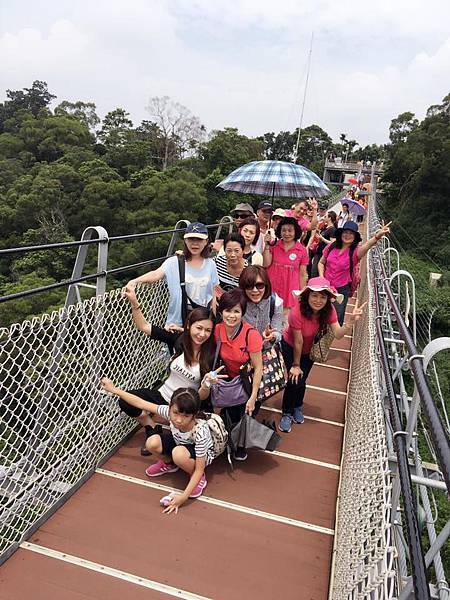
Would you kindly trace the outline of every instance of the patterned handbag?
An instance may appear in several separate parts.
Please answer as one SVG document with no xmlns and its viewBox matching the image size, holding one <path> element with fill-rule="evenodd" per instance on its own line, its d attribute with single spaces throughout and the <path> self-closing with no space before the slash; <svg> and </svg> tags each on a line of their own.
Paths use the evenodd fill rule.
<svg viewBox="0 0 450 600">
<path fill-rule="evenodd" d="M 334 335 L 330 326 L 328 325 L 317 334 L 310 352 L 309 356 L 312 361 L 317 362 L 325 362 L 327 359 L 331 344 L 334 338 Z"/>
<path fill-rule="evenodd" d="M 279 344 L 276 343 L 270 346 L 263 346 L 262 354 L 263 368 L 263 372 L 257 400 L 262 402 L 281 391 L 286 385 L 285 365 Z M 246 390 L 249 395 L 251 394 L 253 378 L 253 368 L 250 362 L 246 362 L 241 368 L 240 373 Z"/>
</svg>

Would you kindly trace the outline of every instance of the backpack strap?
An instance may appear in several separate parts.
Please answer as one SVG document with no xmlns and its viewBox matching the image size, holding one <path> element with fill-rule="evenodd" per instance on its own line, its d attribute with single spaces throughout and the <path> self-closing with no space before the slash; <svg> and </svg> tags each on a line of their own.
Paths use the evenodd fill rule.
<svg viewBox="0 0 450 600">
<path fill-rule="evenodd" d="M 182 298 L 181 299 L 181 318 L 184 326 L 188 313 L 188 301 L 185 282 L 185 257 L 177 254 L 179 275 L 181 291 Z"/>
</svg>

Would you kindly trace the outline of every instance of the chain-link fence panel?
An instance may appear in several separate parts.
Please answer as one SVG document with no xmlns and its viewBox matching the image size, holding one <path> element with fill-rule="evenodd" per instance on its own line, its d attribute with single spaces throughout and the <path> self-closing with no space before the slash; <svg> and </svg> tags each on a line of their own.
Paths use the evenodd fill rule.
<svg viewBox="0 0 450 600">
<path fill-rule="evenodd" d="M 65 496 L 94 471 L 95 467 L 135 428 L 135 422 L 121 413 L 115 399 L 99 390 L 100 377 L 106 376 L 125 389 L 148 387 L 161 377 L 167 367 L 168 355 L 165 346 L 152 340 L 133 326 L 130 305 L 118 289 L 53 313 L 0 330 L 0 559 L 6 558 L 44 515 L 55 509 Z M 167 311 L 168 293 L 165 281 L 149 286 L 138 286 L 137 294 L 143 313 L 152 323 L 163 325 Z"/>
<path fill-rule="evenodd" d="M 352 600 L 369 598 L 373 600 L 393 598 L 395 594 L 395 552 L 390 524 L 391 488 L 383 409 L 380 401 L 379 378 L 377 369 L 376 352 L 375 310 L 370 273 L 366 273 L 362 278 L 358 293 L 359 304 L 368 301 L 364 316 L 357 322 L 353 333 L 351 366 L 349 382 L 344 443 L 338 507 L 335 548 L 330 596 L 334 600 Z"/>
</svg>

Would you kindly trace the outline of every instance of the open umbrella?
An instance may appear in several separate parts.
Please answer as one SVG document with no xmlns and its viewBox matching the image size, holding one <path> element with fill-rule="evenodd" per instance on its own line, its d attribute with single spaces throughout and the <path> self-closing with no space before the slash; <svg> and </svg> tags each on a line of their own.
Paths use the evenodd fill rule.
<svg viewBox="0 0 450 600">
<path fill-rule="evenodd" d="M 332 194 L 330 190 L 316 174 L 301 165 L 283 161 L 266 160 L 250 162 L 236 169 L 217 185 L 225 190 L 251 194 L 265 195 L 272 197 L 286 197 L 298 199 L 312 197 L 322 197 Z"/>
<path fill-rule="evenodd" d="M 357 201 L 349 198 L 343 198 L 340 203 L 344 203 L 348 204 L 349 210 L 350 213 L 357 216 L 364 215 L 365 215 L 366 211 L 366 208 L 361 204 Z"/>
<path fill-rule="evenodd" d="M 353 185 L 357 185 L 358 184 L 358 180 L 354 178 L 350 178 L 347 183 L 349 183 Z"/>
</svg>

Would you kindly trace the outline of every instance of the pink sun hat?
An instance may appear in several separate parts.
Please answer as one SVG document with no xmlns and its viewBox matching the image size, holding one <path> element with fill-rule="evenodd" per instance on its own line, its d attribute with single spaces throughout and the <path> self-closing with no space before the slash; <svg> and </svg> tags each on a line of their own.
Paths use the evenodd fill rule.
<svg viewBox="0 0 450 600">
<path fill-rule="evenodd" d="M 305 287 L 301 290 L 293 290 L 292 293 L 294 297 L 299 298 L 306 290 L 315 291 L 327 291 L 333 298 L 336 302 L 340 304 L 343 299 L 343 295 L 338 293 L 334 287 L 330 283 L 326 278 L 322 277 L 316 277 L 310 279 Z"/>
</svg>

